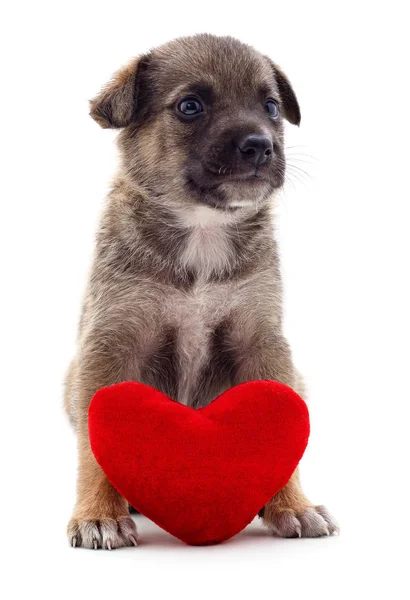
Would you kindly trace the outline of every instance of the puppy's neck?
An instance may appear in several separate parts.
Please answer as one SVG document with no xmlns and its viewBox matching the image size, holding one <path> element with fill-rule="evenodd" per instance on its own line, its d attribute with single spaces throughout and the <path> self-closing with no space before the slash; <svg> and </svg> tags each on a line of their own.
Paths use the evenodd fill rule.
<svg viewBox="0 0 410 600">
<path fill-rule="evenodd" d="M 146 261 L 150 256 L 153 261 L 152 273 L 157 272 L 160 265 L 160 272 L 169 275 L 168 279 L 174 280 L 173 272 L 178 277 L 187 278 L 191 281 L 222 281 L 234 276 L 246 273 L 257 268 L 272 248 L 272 224 L 269 206 L 265 203 L 261 208 L 242 201 L 239 205 L 225 209 L 217 209 L 187 201 L 178 203 L 176 198 L 165 194 L 155 195 L 124 182 L 116 181 L 121 191 L 120 197 L 125 198 L 131 212 L 135 235 L 133 254 L 138 254 Z M 117 195 L 114 190 L 113 201 Z"/>
<path fill-rule="evenodd" d="M 187 206 L 183 208 L 179 207 L 171 208 L 171 212 L 175 215 L 182 227 L 189 229 L 198 228 L 213 230 L 218 228 L 227 230 L 229 227 L 249 218 L 258 212 L 258 208 L 253 204 L 242 203 L 225 209 L 213 208 L 202 204 Z"/>
<path fill-rule="evenodd" d="M 206 281 L 213 276 L 217 277 L 224 273 L 230 272 L 238 261 L 238 227 L 241 221 L 249 217 L 256 212 L 254 207 L 246 207 L 230 208 L 225 210 L 209 207 L 205 205 L 194 205 L 183 208 L 175 208 L 171 209 L 181 227 L 187 233 L 186 242 L 180 254 L 180 265 L 188 271 L 193 271 L 200 281 Z"/>
</svg>

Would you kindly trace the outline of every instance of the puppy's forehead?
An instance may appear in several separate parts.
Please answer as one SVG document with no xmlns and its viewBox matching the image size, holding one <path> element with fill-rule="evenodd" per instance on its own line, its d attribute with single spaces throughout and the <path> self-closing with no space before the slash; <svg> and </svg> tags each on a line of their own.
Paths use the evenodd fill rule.
<svg viewBox="0 0 410 600">
<path fill-rule="evenodd" d="M 185 86 L 200 84 L 208 86 L 215 92 L 223 95 L 242 96 L 246 93 L 252 94 L 258 89 L 276 90 L 276 84 L 273 70 L 267 59 L 252 48 L 230 37 L 218 37 L 204 34 L 187 38 L 180 38 L 154 50 L 152 54 L 152 64 L 154 68 L 155 86 L 161 91 L 168 94 Z"/>
</svg>

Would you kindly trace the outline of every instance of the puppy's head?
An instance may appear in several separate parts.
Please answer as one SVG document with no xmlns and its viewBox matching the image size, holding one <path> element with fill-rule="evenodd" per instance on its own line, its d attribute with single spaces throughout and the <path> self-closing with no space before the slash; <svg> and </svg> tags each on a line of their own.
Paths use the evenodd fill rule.
<svg viewBox="0 0 410 600">
<path fill-rule="evenodd" d="M 149 196 L 170 201 L 184 205 L 205 205 L 218 209 L 231 209 L 259 202 L 283 184 L 285 168 L 283 141 L 283 119 L 295 124 L 300 124 L 300 111 L 296 97 L 287 78 L 276 65 L 250 47 L 232 38 L 203 34 L 173 41 L 136 59 L 119 72 L 91 104 L 91 116 L 103 127 L 122 128 L 119 138 L 124 170 Z"/>
</svg>

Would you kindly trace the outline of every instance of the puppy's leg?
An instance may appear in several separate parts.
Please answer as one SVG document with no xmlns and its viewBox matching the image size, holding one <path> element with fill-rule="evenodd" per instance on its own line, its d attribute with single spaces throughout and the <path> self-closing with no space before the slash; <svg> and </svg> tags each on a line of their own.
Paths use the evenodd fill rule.
<svg viewBox="0 0 410 600">
<path fill-rule="evenodd" d="M 296 470 L 287 485 L 275 495 L 259 513 L 264 523 L 274 534 L 284 537 L 318 537 L 331 534 L 338 531 L 337 523 L 325 507 L 313 505 L 304 494 L 301 487 L 298 470 Z M 235 384 L 250 380 L 267 379 L 278 381 L 300 391 L 303 382 L 298 372 L 293 367 L 289 345 L 282 336 L 268 335 L 264 330 L 263 335 L 253 334 L 251 344 L 245 339 L 240 340 L 241 357 L 237 363 Z"/>
<path fill-rule="evenodd" d="M 77 499 L 71 520 L 68 525 L 67 532 L 70 544 L 76 547 L 113 549 L 125 546 L 137 545 L 138 537 L 136 527 L 129 514 L 127 502 L 110 483 L 97 463 L 91 450 L 88 432 L 88 406 L 93 395 L 101 387 L 130 378 L 128 373 L 121 372 L 122 365 L 125 361 L 123 357 L 117 358 L 104 355 L 100 348 L 99 354 L 93 348 L 78 367 L 76 375 L 76 389 L 78 393 L 76 410 L 77 416 L 78 458 Z"/>
<path fill-rule="evenodd" d="M 127 546 L 137 545 L 138 538 L 135 524 L 129 515 L 128 504 L 110 483 L 94 458 L 90 446 L 88 432 L 85 427 L 81 426 L 78 431 L 78 448 L 79 458 L 77 488 L 77 500 L 72 517 L 68 525 L 67 532 L 70 544 L 74 547 L 78 546 L 94 549 L 100 548 L 111 549 Z"/>
<path fill-rule="evenodd" d="M 299 478 L 299 471 L 297 469 L 286 486 L 275 495 L 265 506 L 259 514 L 262 518 L 265 525 L 276 535 L 283 537 L 318 537 L 330 535 L 338 531 L 338 526 L 336 521 L 324 506 L 315 506 L 307 499 L 302 490 Z"/>
</svg>

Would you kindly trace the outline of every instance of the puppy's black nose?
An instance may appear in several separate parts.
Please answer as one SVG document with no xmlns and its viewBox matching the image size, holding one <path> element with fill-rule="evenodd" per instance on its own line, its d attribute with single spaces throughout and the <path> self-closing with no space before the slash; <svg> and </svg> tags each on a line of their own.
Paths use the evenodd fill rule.
<svg viewBox="0 0 410 600">
<path fill-rule="evenodd" d="M 266 162 L 271 156 L 273 152 L 273 145 L 269 137 L 262 135 L 248 135 L 239 140 L 238 147 L 243 157 L 249 162 L 258 167 L 260 165 Z"/>
</svg>

